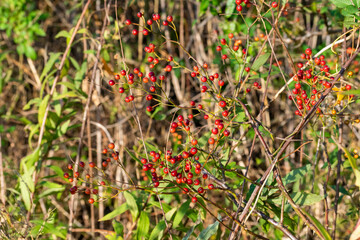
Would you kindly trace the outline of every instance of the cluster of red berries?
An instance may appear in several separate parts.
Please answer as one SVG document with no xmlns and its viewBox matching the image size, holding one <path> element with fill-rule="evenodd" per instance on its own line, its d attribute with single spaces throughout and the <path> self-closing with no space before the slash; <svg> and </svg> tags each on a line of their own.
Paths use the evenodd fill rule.
<svg viewBox="0 0 360 240">
<path fill-rule="evenodd" d="M 207 173 L 202 173 L 202 165 L 198 162 L 199 157 L 197 156 L 198 150 L 196 146 L 198 141 L 194 138 L 190 144 L 195 145 L 188 151 L 184 151 L 180 154 L 174 155 L 169 149 L 164 156 L 154 151 L 150 151 L 149 154 L 152 158 L 148 160 L 142 157 L 141 162 L 143 165 L 143 172 L 150 172 L 152 182 L 154 187 L 159 187 L 161 182 L 171 182 L 181 189 L 184 194 L 189 194 L 193 195 L 192 202 L 197 202 L 196 194 L 203 194 L 206 188 L 202 187 L 203 185 L 200 181 L 205 181 L 208 177 Z M 208 184 L 207 189 L 214 189 L 214 184 Z"/>
<path fill-rule="evenodd" d="M 292 95 L 289 96 L 289 99 L 294 100 L 298 108 L 295 112 L 296 115 L 301 116 L 307 111 L 309 111 L 317 102 L 321 96 L 321 92 L 328 88 L 333 87 L 331 83 L 334 79 L 330 73 L 330 67 L 326 64 L 325 57 L 322 55 L 313 59 L 312 58 L 312 50 L 308 47 L 302 55 L 301 53 L 301 59 L 307 60 L 306 66 L 300 62 L 296 65 L 299 69 L 296 75 L 292 77 L 295 81 L 294 89 L 293 87 L 292 91 Z M 343 90 L 350 90 L 352 86 L 347 85 L 343 87 Z M 322 112 L 318 107 L 317 112 L 318 113 Z"/>
<path fill-rule="evenodd" d="M 83 174 L 78 171 L 73 171 L 73 164 L 68 164 L 67 169 L 71 171 L 74 177 L 70 177 L 70 174 L 67 172 L 64 173 L 64 178 L 67 179 L 70 183 L 74 181 L 75 177 L 78 180 L 77 185 L 70 188 L 70 193 L 73 194 L 80 192 L 82 192 L 88 195 L 98 195 L 99 191 L 96 187 L 98 186 L 106 186 L 106 182 L 102 180 L 100 181 L 91 181 L 96 176 L 92 174 L 92 176 L 84 171 Z M 105 170 L 112 161 L 112 159 L 117 162 L 119 159 L 119 153 L 114 150 L 115 146 L 114 143 L 110 143 L 107 148 L 103 148 L 102 154 L 106 156 L 102 162 L 102 169 L 97 169 L 102 171 Z M 83 169 L 84 169 L 86 163 L 80 161 L 78 166 Z M 93 162 L 89 162 L 89 168 L 96 168 L 96 164 Z M 91 196 L 88 200 L 89 203 L 92 204 L 96 201 Z M 84 181 L 87 186 L 85 187 L 79 187 Z M 90 188 L 91 183 L 94 187 Z"/>
<path fill-rule="evenodd" d="M 243 9 L 242 3 L 249 8 L 251 5 L 250 0 L 236 0 L 235 2 L 237 6 L 236 5 L 236 10 L 239 12 L 241 12 Z"/>
</svg>

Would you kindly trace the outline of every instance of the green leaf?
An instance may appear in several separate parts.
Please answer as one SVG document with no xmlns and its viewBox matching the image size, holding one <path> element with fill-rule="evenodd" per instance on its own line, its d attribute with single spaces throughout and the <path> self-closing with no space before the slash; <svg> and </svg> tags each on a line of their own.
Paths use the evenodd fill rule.
<svg viewBox="0 0 360 240">
<path fill-rule="evenodd" d="M 310 193 L 300 192 L 294 192 L 290 194 L 290 196 L 297 205 L 302 206 L 307 206 L 312 205 L 324 199 L 324 197 L 320 195 Z M 282 201 L 282 197 L 278 197 L 280 198 L 272 199 L 268 199 L 267 201 L 274 204 L 280 205 Z"/>
<path fill-rule="evenodd" d="M 346 148 L 342 147 L 341 147 L 342 149 L 345 153 L 346 154 L 350 164 L 352 168 L 355 175 L 356 180 L 355 185 L 359 187 L 360 189 L 360 172 L 357 165 L 356 160 L 352 155 Z"/>
<path fill-rule="evenodd" d="M 59 60 L 59 58 L 61 55 L 61 53 L 51 53 L 49 59 L 45 65 L 40 77 L 40 81 L 42 82 L 44 78 L 50 71 L 57 60 Z"/>
<path fill-rule="evenodd" d="M 38 196 L 38 198 L 42 198 L 56 193 L 63 192 L 65 190 L 65 186 L 63 185 L 58 184 L 53 182 L 45 181 L 41 183 L 42 186 L 47 188 L 49 188 L 41 192 Z"/>
<path fill-rule="evenodd" d="M 322 235 L 325 240 L 331 240 L 332 238 L 331 239 L 330 235 L 320 222 L 314 217 L 308 213 L 303 209 L 302 210 L 308 217 L 312 219 L 312 220 L 316 226 L 320 231 Z"/>
<path fill-rule="evenodd" d="M 151 240 L 160 239 L 162 236 L 163 232 L 166 228 L 166 225 L 164 220 L 161 220 L 155 227 L 152 231 L 150 235 L 150 236 L 149 240 Z"/>
<path fill-rule="evenodd" d="M 343 8 L 350 5 L 353 5 L 351 1 L 352 0 L 330 0 L 335 6 L 339 8 Z"/>
<path fill-rule="evenodd" d="M 50 96 L 51 95 L 46 95 L 42 101 L 41 101 L 38 112 L 38 121 L 40 126 L 41 126 L 44 119 L 45 111 L 46 111 L 46 107 L 47 107 Z"/>
<path fill-rule="evenodd" d="M 123 225 L 119 222 L 115 220 L 113 220 L 112 223 L 114 230 L 117 236 L 123 236 L 123 229 L 124 229 Z M 123 205 L 125 205 L 124 203 Z"/>
<path fill-rule="evenodd" d="M 68 92 L 64 92 L 66 93 L 59 94 L 53 97 L 53 100 L 66 99 L 73 97 L 78 97 L 84 99 L 84 97 L 82 95 L 75 91 L 70 91 Z"/>
<path fill-rule="evenodd" d="M 358 12 L 359 12 L 358 8 L 355 8 L 357 7 L 350 5 L 352 6 L 348 6 L 346 7 L 341 10 L 341 14 L 344 16 L 351 16 Z"/>
<path fill-rule="evenodd" d="M 36 60 L 37 56 L 36 51 L 35 53 L 34 47 L 33 49 L 30 45 L 26 45 L 25 48 L 25 55 L 29 58 L 33 60 Z"/>
<path fill-rule="evenodd" d="M 231 14 L 233 14 L 236 7 L 236 4 L 234 0 L 227 0 L 226 8 L 225 10 L 225 14 L 229 16 L 227 17 L 231 17 Z"/>
<path fill-rule="evenodd" d="M 140 215 L 140 217 L 138 221 L 137 238 L 138 239 L 144 239 L 146 236 L 149 230 L 150 225 L 150 221 L 148 215 L 145 211 L 142 211 Z"/>
<path fill-rule="evenodd" d="M 267 61 L 271 54 L 270 53 L 266 53 L 260 56 L 259 57 L 259 58 L 255 60 L 251 68 L 252 70 L 256 71 L 260 69 L 260 67 L 264 65 Z"/>
<path fill-rule="evenodd" d="M 24 181 L 20 181 L 20 190 L 22 199 L 24 203 L 26 209 L 29 210 L 30 210 L 31 206 L 30 192 Z"/>
<path fill-rule="evenodd" d="M 32 153 L 28 155 L 21 159 L 20 172 L 25 171 L 25 169 L 23 168 L 29 169 L 34 166 L 35 166 L 35 163 L 39 160 L 40 154 L 40 148 L 36 148 Z"/>
<path fill-rule="evenodd" d="M 351 94 L 356 95 L 360 95 L 360 89 L 356 89 L 358 90 L 351 90 L 342 92 L 342 94 L 347 95 L 353 95 Z"/>
<path fill-rule="evenodd" d="M 175 206 L 174 208 L 173 208 L 166 213 L 165 216 L 166 220 L 169 221 L 170 221 L 175 213 L 176 213 L 177 209 Z"/>
<path fill-rule="evenodd" d="M 138 215 L 139 212 L 137 204 L 135 199 L 132 194 L 131 194 L 128 192 L 124 191 L 123 193 L 126 200 L 126 204 L 128 205 L 128 209 L 129 208 L 133 218 L 134 221 Z"/>
<path fill-rule="evenodd" d="M 209 4 L 209 0 L 201 0 L 200 7 L 199 15 L 201 16 L 205 14 L 208 8 Z"/>
<path fill-rule="evenodd" d="M 173 228 L 175 229 L 180 224 L 186 213 L 189 208 L 190 202 L 190 200 L 188 200 L 184 203 L 183 203 L 177 212 L 174 219 L 173 224 Z"/>
<path fill-rule="evenodd" d="M 198 237 L 195 239 L 200 240 L 207 240 L 212 236 L 215 234 L 218 229 L 219 223 L 217 220 L 216 222 L 210 225 L 200 233 Z"/>
<path fill-rule="evenodd" d="M 56 38 L 64 37 L 67 38 L 71 38 L 71 34 L 68 32 L 64 30 L 60 31 L 55 37 Z"/>
<path fill-rule="evenodd" d="M 283 180 L 284 185 L 286 185 L 290 183 L 295 182 L 299 180 L 305 176 L 307 172 L 309 172 L 311 169 L 311 164 L 308 164 L 304 166 L 293 170 L 284 177 Z"/>
<path fill-rule="evenodd" d="M 110 220 L 114 218 L 119 215 L 120 215 L 129 209 L 129 206 L 125 203 L 120 206 L 116 208 L 111 212 L 107 214 L 103 217 L 100 219 L 99 220 L 99 221 L 103 221 Z"/>
</svg>

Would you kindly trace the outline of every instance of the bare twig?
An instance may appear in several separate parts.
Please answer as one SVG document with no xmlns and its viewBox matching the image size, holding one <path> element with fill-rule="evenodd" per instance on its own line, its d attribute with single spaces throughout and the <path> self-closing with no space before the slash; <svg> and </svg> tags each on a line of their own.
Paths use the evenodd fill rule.
<svg viewBox="0 0 360 240">
<path fill-rule="evenodd" d="M 106 27 L 108 23 L 106 15 L 106 13 L 103 22 L 102 30 L 100 36 L 100 41 L 97 49 L 97 53 L 93 69 L 88 96 L 84 111 L 83 116 L 80 134 L 80 138 L 78 146 L 76 158 L 74 166 L 74 171 L 77 171 L 78 167 L 78 164 L 81 156 L 82 144 L 82 140 L 84 136 L 87 117 L 94 87 L 94 83 L 96 74 L 96 70 L 99 62 L 100 54 L 104 40 L 104 34 Z M 69 229 L 67 238 L 70 239 L 72 238 L 71 234 L 72 230 L 74 217 L 75 215 L 74 210 L 75 212 L 75 196 L 77 195 L 71 195 L 71 197 L 69 205 L 70 212 L 69 223 Z M 78 183 L 76 177 L 73 182 L 73 186 L 74 186 Z M 107 9 L 110 9 L 111 4 L 110 0 L 107 6 Z"/>
</svg>

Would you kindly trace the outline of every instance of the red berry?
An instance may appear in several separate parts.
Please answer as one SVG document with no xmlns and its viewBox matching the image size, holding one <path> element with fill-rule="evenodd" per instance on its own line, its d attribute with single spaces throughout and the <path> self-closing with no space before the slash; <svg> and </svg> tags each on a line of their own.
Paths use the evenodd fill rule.
<svg viewBox="0 0 360 240">
<path fill-rule="evenodd" d="M 223 108 L 226 107 L 226 102 L 224 101 L 220 101 L 219 104 L 219 106 Z"/>
<path fill-rule="evenodd" d="M 94 202 L 94 199 L 93 198 L 89 198 L 88 202 L 91 204 L 95 203 Z"/>
<path fill-rule="evenodd" d="M 272 2 L 272 7 L 275 8 L 279 5 L 278 4 L 277 2 Z"/>
<path fill-rule="evenodd" d="M 240 12 L 242 11 L 243 7 L 241 5 L 237 5 L 236 8 L 237 11 Z"/>
<path fill-rule="evenodd" d="M 64 173 L 63 177 L 64 175 L 64 178 L 69 178 L 69 173 Z"/>
<path fill-rule="evenodd" d="M 194 148 L 191 148 L 190 153 L 193 155 L 195 155 L 197 152 L 198 151 L 196 147 L 192 147 Z M 196 144 L 195 143 L 195 145 L 196 145 Z"/>
<path fill-rule="evenodd" d="M 89 162 L 89 167 L 94 168 L 95 167 L 95 163 L 93 162 Z"/>
<path fill-rule="evenodd" d="M 136 36 L 137 34 L 138 36 L 138 30 L 137 29 L 133 29 L 132 34 Z"/>
<path fill-rule="evenodd" d="M 111 86 L 115 85 L 115 81 L 113 80 L 109 80 L 109 85 Z"/>
<path fill-rule="evenodd" d="M 311 55 L 312 54 L 312 50 L 309 48 L 308 47 L 305 51 L 305 52 L 307 55 Z"/>
<path fill-rule="evenodd" d="M 214 144 L 215 142 L 214 138 L 210 137 L 212 138 L 209 138 L 208 143 L 210 144 Z"/>
<path fill-rule="evenodd" d="M 132 21 L 131 23 L 131 20 L 127 19 L 126 21 L 125 19 L 125 24 L 127 25 L 131 25 Z"/>
<path fill-rule="evenodd" d="M 208 187 L 210 190 L 213 189 L 214 189 L 214 185 L 213 184 L 209 184 Z"/>
<path fill-rule="evenodd" d="M 195 203 L 198 201 L 197 197 L 192 197 L 192 202 Z"/>
<path fill-rule="evenodd" d="M 170 14 L 167 18 L 168 23 L 169 22 L 172 22 L 173 20 L 173 18 Z"/>
</svg>

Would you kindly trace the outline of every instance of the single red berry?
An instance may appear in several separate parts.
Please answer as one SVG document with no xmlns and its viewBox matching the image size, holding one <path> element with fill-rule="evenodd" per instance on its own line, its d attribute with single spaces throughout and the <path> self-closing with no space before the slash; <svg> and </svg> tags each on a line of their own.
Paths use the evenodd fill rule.
<svg viewBox="0 0 360 240">
<path fill-rule="evenodd" d="M 133 29 L 132 34 L 136 36 L 137 34 L 138 36 L 138 30 L 137 29 Z"/>
<path fill-rule="evenodd" d="M 192 197 L 192 202 L 195 203 L 198 201 L 197 197 Z"/>
<path fill-rule="evenodd" d="M 212 130 L 212 134 L 216 135 L 217 133 L 218 135 L 219 130 L 218 132 L 218 128 L 213 128 Z"/>
<path fill-rule="evenodd" d="M 309 48 L 308 47 L 305 51 L 305 52 L 307 55 L 311 55 L 312 54 L 312 50 Z"/>
<path fill-rule="evenodd" d="M 227 117 L 229 115 L 229 111 L 227 110 L 226 110 L 222 112 L 223 117 Z"/>
<path fill-rule="evenodd" d="M 250 72 L 250 67 L 245 67 L 245 71 L 248 72 Z"/>
<path fill-rule="evenodd" d="M 273 8 L 277 8 L 278 7 L 278 3 L 276 2 L 272 2 L 272 4 L 271 4 Z"/>
<path fill-rule="evenodd" d="M 346 85 L 346 90 L 351 90 L 352 86 L 351 88 L 351 85 Z"/>
<path fill-rule="evenodd" d="M 214 189 L 214 185 L 213 184 L 209 184 L 208 187 L 210 190 L 213 189 Z"/>
<path fill-rule="evenodd" d="M 210 137 L 212 138 L 209 138 L 208 143 L 210 144 L 214 144 L 215 142 L 214 138 Z"/>
<path fill-rule="evenodd" d="M 63 177 L 64 175 L 64 178 L 69 178 L 69 173 L 64 173 Z"/>
<path fill-rule="evenodd" d="M 113 80 L 109 80 L 109 85 L 111 86 L 115 85 L 115 81 Z"/>
<path fill-rule="evenodd" d="M 223 108 L 226 107 L 226 102 L 222 100 L 222 101 L 219 102 L 219 106 Z"/>
<path fill-rule="evenodd" d="M 147 106 L 146 110 L 149 112 L 152 112 L 153 110 L 152 106 Z"/>
<path fill-rule="evenodd" d="M 205 173 L 204 175 L 203 173 L 203 179 L 207 179 L 208 177 L 209 176 Z"/>
<path fill-rule="evenodd" d="M 84 167 L 85 165 L 86 164 L 82 161 L 80 161 L 79 164 L 80 167 Z"/>
<path fill-rule="evenodd" d="M 132 21 L 131 23 L 131 20 L 127 19 L 126 21 L 125 19 L 125 24 L 127 25 L 131 25 Z"/>
<path fill-rule="evenodd" d="M 237 11 L 240 12 L 242 11 L 243 7 L 241 5 L 237 5 L 236 8 Z"/>
<path fill-rule="evenodd" d="M 88 202 L 91 204 L 93 204 L 95 202 L 93 198 L 89 198 Z"/>
<path fill-rule="evenodd" d="M 228 130 L 224 130 L 223 134 L 225 135 L 223 136 L 229 136 L 230 135 L 230 131 Z"/>
<path fill-rule="evenodd" d="M 190 153 L 193 155 L 195 155 L 197 152 L 198 151 L 196 147 L 192 147 L 194 148 L 191 148 Z M 196 144 L 195 143 L 195 145 L 196 145 Z"/>
<path fill-rule="evenodd" d="M 225 54 L 223 54 L 222 57 L 223 60 L 225 60 L 229 57 Z"/>
<path fill-rule="evenodd" d="M 95 167 L 95 163 L 93 162 L 89 162 L 89 167 L 94 168 Z"/>
<path fill-rule="evenodd" d="M 148 19 L 147 22 L 148 25 L 152 25 L 153 21 L 150 19 Z"/>
<path fill-rule="evenodd" d="M 198 188 L 198 193 L 201 193 L 199 194 L 204 193 L 204 189 L 201 187 Z"/>
<path fill-rule="evenodd" d="M 173 20 L 173 18 L 170 14 L 168 17 L 167 15 L 167 20 L 168 22 L 172 22 Z"/>
</svg>

